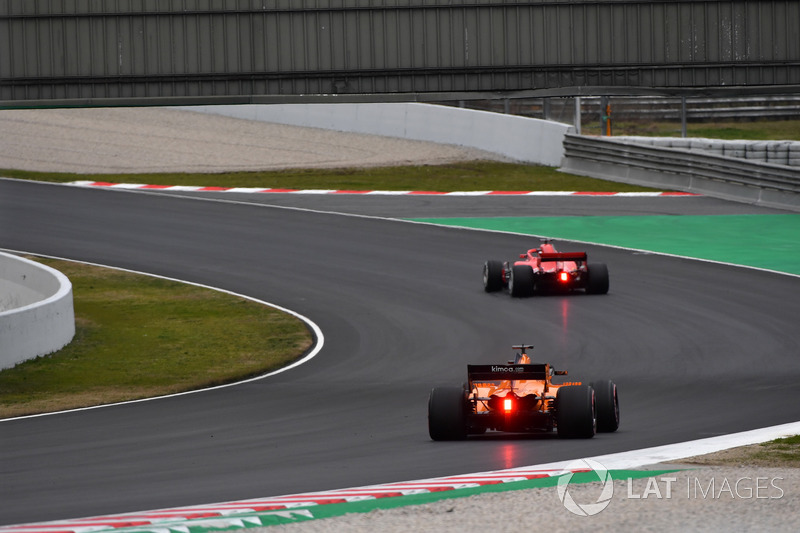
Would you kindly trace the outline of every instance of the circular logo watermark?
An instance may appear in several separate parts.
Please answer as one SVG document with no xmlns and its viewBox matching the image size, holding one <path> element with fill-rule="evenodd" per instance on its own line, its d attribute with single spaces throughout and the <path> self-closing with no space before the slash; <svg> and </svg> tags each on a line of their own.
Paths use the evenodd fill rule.
<svg viewBox="0 0 800 533">
<path fill-rule="evenodd" d="M 564 469 L 570 472 L 558 478 L 557 490 L 559 498 L 565 508 L 574 514 L 580 516 L 593 516 L 603 511 L 609 504 L 613 496 L 613 480 L 607 469 L 601 464 L 590 459 L 582 459 L 568 463 Z M 577 503 L 569 493 L 569 485 L 575 471 L 586 471 L 587 469 L 595 472 L 601 482 L 602 488 L 599 496 L 594 503 Z"/>
</svg>

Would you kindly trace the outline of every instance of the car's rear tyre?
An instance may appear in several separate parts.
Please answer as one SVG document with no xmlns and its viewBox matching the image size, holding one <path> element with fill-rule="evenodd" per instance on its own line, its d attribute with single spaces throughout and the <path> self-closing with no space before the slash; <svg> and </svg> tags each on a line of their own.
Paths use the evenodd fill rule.
<svg viewBox="0 0 800 533">
<path fill-rule="evenodd" d="M 607 266 L 603 263 L 587 264 L 588 274 L 587 272 L 588 279 L 586 288 L 586 292 L 590 294 L 607 294 L 609 289 L 609 275 Z"/>
<path fill-rule="evenodd" d="M 594 391 L 590 385 L 575 385 L 560 387 L 557 392 L 556 403 L 557 412 L 556 417 L 557 434 L 561 438 L 592 438 L 595 434 L 597 429 L 596 422 L 596 408 Z"/>
<path fill-rule="evenodd" d="M 467 435 L 467 401 L 462 387 L 439 387 L 432 390 L 429 397 L 428 410 L 428 426 L 430 438 L 437 441 L 446 440 L 464 440 Z"/>
<path fill-rule="evenodd" d="M 619 426 L 619 406 L 617 388 L 614 382 L 610 380 L 595 381 L 591 385 L 595 391 L 597 418 L 597 432 L 613 432 L 617 430 Z"/>
<path fill-rule="evenodd" d="M 501 261 L 493 260 L 489 260 L 485 262 L 483 270 L 483 279 L 484 287 L 486 292 L 495 292 L 501 290 L 503 286 L 503 272 L 504 266 Z"/>
<path fill-rule="evenodd" d="M 535 287 L 535 276 L 532 268 L 528 265 L 513 265 L 509 282 L 509 291 L 512 297 L 525 297 L 533 295 Z"/>
</svg>

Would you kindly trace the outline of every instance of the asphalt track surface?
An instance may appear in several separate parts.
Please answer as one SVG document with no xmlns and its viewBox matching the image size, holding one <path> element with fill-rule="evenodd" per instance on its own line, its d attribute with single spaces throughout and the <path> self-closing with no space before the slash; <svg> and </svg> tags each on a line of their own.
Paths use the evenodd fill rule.
<svg viewBox="0 0 800 533">
<path fill-rule="evenodd" d="M 597 246 L 561 244 L 563 251 L 586 250 L 591 259 L 609 264 L 612 290 L 605 296 L 574 295 L 521 299 L 483 292 L 479 275 L 485 258 L 508 258 L 531 246 L 531 237 L 464 230 L 373 218 L 136 192 L 122 192 L 0 180 L 0 247 L 106 264 L 220 287 L 289 308 L 313 320 L 326 335 L 323 350 L 310 362 L 274 377 L 227 388 L 165 399 L 0 423 L 0 524 L 4 525 L 288 494 L 532 465 L 679 442 L 800 420 L 800 341 L 796 327 L 800 311 L 800 284 L 797 277 Z M 535 343 L 535 358 L 569 370 L 571 380 L 611 377 L 619 386 L 622 415 L 620 431 L 587 440 L 559 440 L 551 436 L 482 436 L 463 442 L 431 442 L 426 431 L 426 406 L 429 389 L 439 385 L 459 385 L 465 378 L 465 364 L 502 362 L 511 355 L 510 344 Z M 595 214 L 634 212 L 772 213 L 776 212 L 704 198 L 639 199 L 611 204 L 609 199 L 550 198 L 499 203 L 497 215 L 509 215 L 508 209 Z M 271 197 L 224 199 L 263 203 L 302 202 L 311 210 L 339 209 L 393 217 L 489 215 L 485 202 L 477 214 L 467 204 L 432 198 L 392 200 L 394 208 L 380 207 L 385 198 Z"/>
</svg>

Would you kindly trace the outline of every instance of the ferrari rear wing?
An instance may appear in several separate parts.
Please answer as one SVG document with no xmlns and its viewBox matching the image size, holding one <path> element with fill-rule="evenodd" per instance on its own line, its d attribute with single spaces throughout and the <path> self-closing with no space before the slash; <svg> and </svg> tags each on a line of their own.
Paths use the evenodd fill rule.
<svg viewBox="0 0 800 533">
<path fill-rule="evenodd" d="M 555 261 L 568 261 L 583 262 L 587 261 L 587 254 L 584 252 L 566 252 L 562 253 L 540 253 L 540 259 L 542 262 Z"/>
<path fill-rule="evenodd" d="M 495 365 L 468 365 L 468 378 L 470 383 L 475 382 L 509 380 L 546 380 L 548 372 L 548 365 L 544 364 L 499 364 Z"/>
</svg>

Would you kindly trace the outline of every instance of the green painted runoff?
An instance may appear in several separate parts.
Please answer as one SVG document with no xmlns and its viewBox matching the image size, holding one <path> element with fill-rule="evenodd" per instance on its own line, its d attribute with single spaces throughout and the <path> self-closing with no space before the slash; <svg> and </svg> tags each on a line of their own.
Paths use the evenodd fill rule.
<svg viewBox="0 0 800 533">
<path fill-rule="evenodd" d="M 683 216 L 663 215 L 641 216 L 515 217 L 478 218 L 425 218 L 412 220 L 443 225 L 483 229 L 532 235 L 551 238 L 602 244 L 748 266 L 800 275 L 800 215 L 788 214 L 771 215 L 739 215 Z"/>
</svg>

